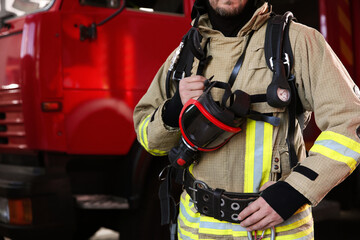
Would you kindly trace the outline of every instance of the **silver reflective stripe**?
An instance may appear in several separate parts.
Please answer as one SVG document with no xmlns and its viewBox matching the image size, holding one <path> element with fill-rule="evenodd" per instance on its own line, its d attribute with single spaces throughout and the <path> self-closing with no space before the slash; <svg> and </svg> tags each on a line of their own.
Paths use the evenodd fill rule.
<svg viewBox="0 0 360 240">
<path fill-rule="evenodd" d="M 247 231 L 238 224 L 221 221 L 214 219 L 215 218 L 205 216 L 195 211 L 193 203 L 191 204 L 189 195 L 182 194 L 180 204 L 180 211 L 178 220 L 179 226 L 178 230 L 180 239 L 239 239 L 237 238 L 246 239 L 247 237 Z M 311 208 L 307 205 L 299 209 L 295 215 L 288 220 L 277 226 L 276 227 L 276 233 L 279 237 L 275 239 L 299 239 L 303 240 L 308 239 L 312 239 L 313 233 L 313 228 L 311 212 Z M 268 229 L 265 233 L 266 237 L 271 236 L 271 231 Z"/>
<path fill-rule="evenodd" d="M 263 155 L 264 135 L 264 122 L 257 121 L 256 123 L 255 142 L 254 164 L 254 179 L 253 192 L 259 192 L 259 189 L 261 185 L 262 176 L 263 168 Z"/>
<path fill-rule="evenodd" d="M 246 150 L 245 154 L 244 177 L 244 193 L 250 193 L 259 192 L 259 188 L 264 184 L 270 180 L 271 165 L 272 155 L 272 143 L 273 127 L 271 124 L 260 121 L 258 121 L 247 119 L 246 136 Z"/>
<path fill-rule="evenodd" d="M 315 144 L 321 145 L 325 147 L 329 148 L 343 155 L 354 159 L 355 160 L 360 159 L 360 154 L 339 143 L 332 140 L 319 140 L 321 141 L 316 141 Z"/>
<path fill-rule="evenodd" d="M 333 160 L 347 164 L 352 171 L 355 169 L 360 159 L 360 143 L 344 135 L 335 132 L 329 131 L 323 131 L 319 136 L 310 151 L 314 153 L 318 153 Z"/>
</svg>

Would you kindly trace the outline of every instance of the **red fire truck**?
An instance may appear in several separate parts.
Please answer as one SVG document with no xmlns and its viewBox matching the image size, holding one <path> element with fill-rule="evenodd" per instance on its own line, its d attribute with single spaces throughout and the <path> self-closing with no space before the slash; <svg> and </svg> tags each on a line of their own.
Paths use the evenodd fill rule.
<svg viewBox="0 0 360 240">
<path fill-rule="evenodd" d="M 121 232 L 121 239 L 160 239 L 164 229 L 160 229 L 157 193 L 157 176 L 161 168 L 168 163 L 166 159 L 155 159 L 146 153 L 137 142 L 133 128 L 132 115 L 133 108 L 145 92 L 157 70 L 168 55 L 178 44 L 190 25 L 190 13 L 194 0 L 126 0 L 52 0 L 0 0 L 0 240 L 2 236 L 14 239 L 88 239 L 101 225 Z M 320 29 L 343 61 L 356 81 L 360 82 L 360 49 L 355 43 L 360 41 L 360 19 L 355 13 L 360 10 L 359 1 L 343 0 L 295 1 L 273 0 L 274 9 L 279 13 L 292 10 L 299 21 Z M 314 127 L 310 125 L 307 135 L 309 144 L 315 138 Z M 345 202 L 354 208 L 355 204 Z"/>
<path fill-rule="evenodd" d="M 103 225 L 116 229 L 122 226 L 122 240 L 131 228 L 159 226 L 155 207 L 159 205 L 156 191 L 148 191 L 157 181 L 157 176 L 164 161 L 155 161 L 137 144 L 132 119 L 133 108 L 145 92 L 157 70 L 168 55 L 179 43 L 183 34 L 190 26 L 191 1 L 176 0 L 152 1 L 128 0 L 125 7 L 121 0 L 0 0 L 0 7 L 0 211 L 0 235 L 15 239 L 56 238 L 69 239 L 75 234 L 74 239 L 85 239 Z M 103 21 L 116 12 L 120 12 L 108 21 Z M 133 236 L 128 239 L 141 239 Z"/>
</svg>

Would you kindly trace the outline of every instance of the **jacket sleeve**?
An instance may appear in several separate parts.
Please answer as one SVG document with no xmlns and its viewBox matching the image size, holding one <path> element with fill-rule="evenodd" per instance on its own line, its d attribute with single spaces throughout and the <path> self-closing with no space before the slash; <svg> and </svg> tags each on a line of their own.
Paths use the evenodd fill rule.
<svg viewBox="0 0 360 240">
<path fill-rule="evenodd" d="M 313 205 L 317 205 L 330 190 L 341 182 L 354 171 L 360 160 L 360 127 L 360 97 L 357 91 L 357 87 L 340 61 L 320 33 L 313 29 L 297 24 L 294 29 L 297 35 L 293 48 L 295 61 L 294 68 L 299 95 L 305 109 L 314 112 L 317 126 L 322 131 L 309 152 L 309 156 L 296 166 L 285 180 L 276 184 L 267 190 L 264 196 L 271 202 L 271 196 L 280 194 L 285 197 L 287 192 L 291 192 L 289 201 L 294 200 L 298 205 L 286 210 L 277 209 L 286 206 L 278 203 L 268 203 L 272 205 L 280 205 L 273 207 L 277 212 L 285 211 L 283 218 L 289 217 L 307 200 Z"/>
<path fill-rule="evenodd" d="M 134 121 L 134 125 L 138 140 L 140 143 L 147 151 L 153 155 L 160 156 L 167 155 L 171 148 L 177 144 L 180 136 L 180 132 L 178 128 L 169 127 L 164 123 L 162 115 L 164 111 L 164 107 L 170 99 L 166 99 L 165 83 L 167 72 L 174 52 L 173 52 L 159 70 L 145 94 L 138 103 L 134 110 L 133 117 Z"/>
</svg>

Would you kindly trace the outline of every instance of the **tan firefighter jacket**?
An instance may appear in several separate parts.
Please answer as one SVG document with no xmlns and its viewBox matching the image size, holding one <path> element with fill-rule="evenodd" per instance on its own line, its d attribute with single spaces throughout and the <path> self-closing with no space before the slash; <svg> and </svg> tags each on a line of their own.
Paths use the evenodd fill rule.
<svg viewBox="0 0 360 240">
<path fill-rule="evenodd" d="M 295 145 L 301 165 L 310 169 L 318 175 L 314 180 L 305 174 L 290 170 L 288 148 L 285 140 L 287 135 L 288 123 L 287 108 L 273 108 L 265 102 L 253 104 L 251 109 L 263 113 L 271 113 L 281 119 L 280 127 L 274 127 L 270 124 L 249 119 L 244 119 L 241 132 L 233 137 L 226 145 L 216 151 L 203 153 L 199 162 L 193 166 L 192 172 L 196 179 L 202 180 L 212 188 L 221 188 L 231 192 L 258 192 L 260 186 L 270 180 L 276 180 L 276 173 L 282 173 L 282 180 L 288 183 L 315 205 L 334 187 L 350 174 L 356 167 L 360 159 L 360 141 L 359 137 L 360 115 L 360 95 L 355 92 L 357 88 L 344 67 L 319 32 L 293 21 L 290 26 L 290 39 L 294 56 L 294 73 L 298 93 L 307 116 L 310 112 L 314 112 L 317 125 L 322 132 L 306 157 L 300 124 L 296 124 Z M 227 82 L 235 64 L 242 52 L 250 32 L 254 33 L 249 43 L 243 65 L 233 86 L 233 90 L 239 89 L 251 95 L 264 94 L 272 79 L 273 74 L 266 64 L 264 49 L 266 23 L 269 16 L 267 3 L 257 10 L 251 20 L 242 28 L 237 37 L 224 37 L 219 31 L 213 30 L 206 14 L 202 15 L 199 22 L 199 30 L 203 38 L 203 45 L 209 37 L 208 55 L 213 57 L 205 69 L 204 75 L 207 79 L 214 75 L 213 80 Z M 139 142 L 153 155 L 165 155 L 178 143 L 180 135 L 179 129 L 174 129 L 164 125 L 162 118 L 163 106 L 166 101 L 165 80 L 174 51 L 159 70 L 147 92 L 139 102 L 134 111 L 134 123 Z M 197 70 L 198 60 L 194 59 L 193 74 Z"/>
</svg>

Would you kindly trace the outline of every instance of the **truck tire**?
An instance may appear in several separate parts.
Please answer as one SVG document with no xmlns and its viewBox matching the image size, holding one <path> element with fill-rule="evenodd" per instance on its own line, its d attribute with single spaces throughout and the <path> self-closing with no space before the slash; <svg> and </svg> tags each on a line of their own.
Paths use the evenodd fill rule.
<svg viewBox="0 0 360 240">
<path fill-rule="evenodd" d="M 128 220 L 121 224 L 120 234 L 121 240 L 131 240 L 135 239 L 140 240 L 168 240 L 170 235 L 169 231 L 168 226 L 161 226 L 161 219 L 160 204 L 158 196 L 158 192 L 160 183 L 158 176 L 163 167 L 168 164 L 167 157 L 163 159 L 153 159 L 147 175 L 146 182 L 141 202 L 138 209 L 129 212 L 127 218 L 124 218 Z"/>
</svg>

